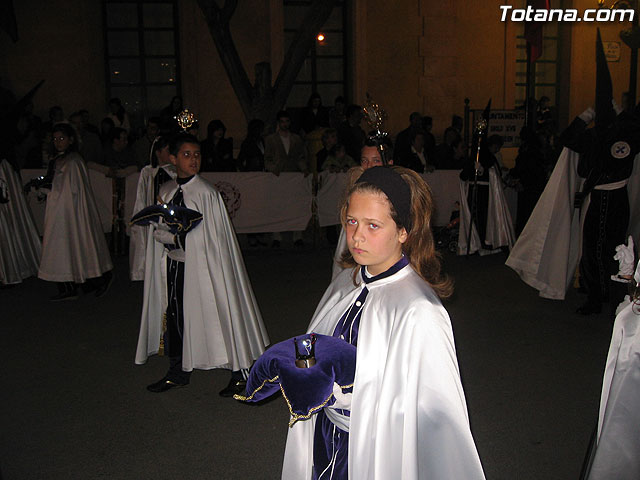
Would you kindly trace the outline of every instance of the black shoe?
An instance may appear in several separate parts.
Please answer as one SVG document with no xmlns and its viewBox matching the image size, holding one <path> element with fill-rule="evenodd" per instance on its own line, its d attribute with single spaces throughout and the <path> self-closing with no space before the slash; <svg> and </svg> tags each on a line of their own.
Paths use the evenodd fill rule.
<svg viewBox="0 0 640 480">
<path fill-rule="evenodd" d="M 111 271 L 107 272 L 103 275 L 103 282 L 101 286 L 96 289 L 95 294 L 96 297 L 99 298 L 105 295 L 108 291 L 110 287 L 114 280 L 114 276 Z"/>
<path fill-rule="evenodd" d="M 274 240 L 271 245 L 272 248 L 280 248 L 280 241 L 276 240 Z"/>
<path fill-rule="evenodd" d="M 601 304 L 597 303 L 590 302 L 586 302 L 585 304 L 580 307 L 576 310 L 576 313 L 583 315 L 599 314 L 600 313 L 602 308 Z"/>
<path fill-rule="evenodd" d="M 69 290 L 62 292 L 50 298 L 50 301 L 56 302 L 61 301 L 74 300 L 78 299 L 78 295 L 77 290 Z"/>
<path fill-rule="evenodd" d="M 246 382 L 244 379 L 239 381 L 232 378 L 229 383 L 224 389 L 219 392 L 219 395 L 223 397 L 232 397 L 233 395 L 237 395 L 241 394 L 245 392 Z"/>
<path fill-rule="evenodd" d="M 165 377 L 159 381 L 149 385 L 146 387 L 148 391 L 156 393 L 161 393 L 169 390 L 175 388 L 184 387 L 189 384 L 183 384 L 171 381 Z"/>
<path fill-rule="evenodd" d="M 294 244 L 295 247 L 300 248 L 304 247 L 304 243 L 302 239 L 299 239 L 295 241 Z"/>
</svg>

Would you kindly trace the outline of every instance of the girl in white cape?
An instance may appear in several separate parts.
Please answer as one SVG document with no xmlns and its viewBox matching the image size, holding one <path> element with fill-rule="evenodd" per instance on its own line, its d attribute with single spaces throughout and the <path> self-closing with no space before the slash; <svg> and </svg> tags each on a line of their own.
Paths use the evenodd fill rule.
<svg viewBox="0 0 640 480">
<path fill-rule="evenodd" d="M 295 422 L 288 435 L 282 477 L 289 480 L 312 479 L 404 480 L 423 479 L 485 479 L 471 432 L 463 389 L 461 384 L 451 324 L 440 298 L 451 294 L 451 282 L 441 275 L 430 226 L 433 202 L 429 188 L 416 172 L 399 167 L 375 167 L 365 171 L 349 192 L 340 214 L 349 247 L 342 259 L 346 268 L 329 286 L 312 319 L 308 331 L 340 337 L 357 347 L 356 370 L 352 394 L 334 388 L 336 402 L 308 420 Z"/>
</svg>

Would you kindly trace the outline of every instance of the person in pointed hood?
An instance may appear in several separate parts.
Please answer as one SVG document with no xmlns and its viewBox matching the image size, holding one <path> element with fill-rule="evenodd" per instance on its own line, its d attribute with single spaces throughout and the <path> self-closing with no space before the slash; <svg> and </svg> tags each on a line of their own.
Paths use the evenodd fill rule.
<svg viewBox="0 0 640 480">
<path fill-rule="evenodd" d="M 603 302 L 609 301 L 611 275 L 617 273 L 617 263 L 614 259 L 616 245 L 624 243 L 629 225 L 630 209 L 627 187 L 633 168 L 635 156 L 640 152 L 640 126 L 635 118 L 625 115 L 617 115 L 616 106 L 613 101 L 613 91 L 611 78 L 602 45 L 599 29 L 596 40 L 596 87 L 595 110 L 590 107 L 577 117 L 560 136 L 563 145 L 579 154 L 577 174 L 584 179 L 582 189 L 575 195 L 574 208 L 585 210 L 582 234 L 582 254 L 579 265 L 580 281 L 587 293 L 587 301 L 577 309 L 577 313 L 586 315 L 601 312 Z M 588 128 L 592 122 L 594 127 Z"/>
</svg>

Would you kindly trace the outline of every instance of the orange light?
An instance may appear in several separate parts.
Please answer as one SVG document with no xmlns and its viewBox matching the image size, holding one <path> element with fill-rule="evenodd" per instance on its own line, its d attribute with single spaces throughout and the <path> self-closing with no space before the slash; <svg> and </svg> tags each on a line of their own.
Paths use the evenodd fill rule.
<svg viewBox="0 0 640 480">
<path fill-rule="evenodd" d="M 317 40 L 318 42 L 322 42 L 326 39 L 325 38 L 324 34 L 320 33 L 317 36 Z"/>
</svg>

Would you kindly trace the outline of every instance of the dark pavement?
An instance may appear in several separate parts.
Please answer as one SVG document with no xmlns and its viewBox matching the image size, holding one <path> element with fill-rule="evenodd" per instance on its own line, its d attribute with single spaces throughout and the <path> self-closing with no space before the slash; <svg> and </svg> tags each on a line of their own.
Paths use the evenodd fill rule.
<svg viewBox="0 0 640 480">
<path fill-rule="evenodd" d="M 144 386 L 164 376 L 167 359 L 153 356 L 145 367 L 133 365 L 142 301 L 142 282 L 129 282 L 127 258 L 117 258 L 116 281 L 107 295 L 97 300 L 92 294 L 70 302 L 50 303 L 55 286 L 33 278 L 16 287 L 0 289 L 0 344 L 5 362 L 2 366 L 0 464 L 4 480 L 41 479 L 279 479 L 288 421 L 287 407 L 281 397 L 259 406 L 244 405 L 216 394 L 228 381 L 227 371 L 195 371 L 188 387 L 159 394 L 148 393 Z M 454 327 L 459 361 L 474 435 L 488 479 L 576 479 L 595 422 L 612 321 L 604 314 L 581 318 L 573 312 L 582 299 L 573 290 L 563 302 L 542 299 L 504 264 L 505 254 L 467 259 L 447 255 L 443 265 L 456 281 L 456 296 L 446 303 Z M 328 249 L 245 250 L 245 260 L 272 343 L 303 332 L 329 280 L 332 250 Z"/>
</svg>

